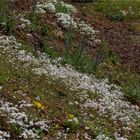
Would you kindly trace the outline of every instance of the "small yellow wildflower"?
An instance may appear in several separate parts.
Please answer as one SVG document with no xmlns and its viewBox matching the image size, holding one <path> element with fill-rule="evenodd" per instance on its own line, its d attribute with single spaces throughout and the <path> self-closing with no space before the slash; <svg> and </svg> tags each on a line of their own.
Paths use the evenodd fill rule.
<svg viewBox="0 0 140 140">
<path fill-rule="evenodd" d="M 72 119 L 76 117 L 72 114 L 68 114 L 67 117 L 68 119 Z"/>
<path fill-rule="evenodd" d="M 34 105 L 39 109 L 44 110 L 45 108 L 41 103 L 37 101 L 33 101 Z"/>
</svg>

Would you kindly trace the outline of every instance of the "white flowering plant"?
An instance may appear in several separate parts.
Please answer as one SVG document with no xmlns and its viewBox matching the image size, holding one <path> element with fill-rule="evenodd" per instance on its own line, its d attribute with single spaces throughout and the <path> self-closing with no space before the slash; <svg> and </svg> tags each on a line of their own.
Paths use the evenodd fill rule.
<svg viewBox="0 0 140 140">
<path fill-rule="evenodd" d="M 62 13 L 73 14 L 77 13 L 77 10 L 73 5 L 62 2 L 61 2 L 57 4 L 56 9 L 57 13 L 61 12 Z"/>
<path fill-rule="evenodd" d="M 44 3 L 42 4 L 37 4 L 36 7 L 36 13 L 38 13 L 45 14 L 46 12 L 55 13 L 56 9 L 54 4 L 52 3 Z"/>
<path fill-rule="evenodd" d="M 61 13 L 57 13 L 56 16 L 58 17 L 58 21 L 61 23 L 64 28 L 67 28 L 71 26 L 74 28 L 78 27 L 77 26 L 76 21 L 75 23 L 73 19 L 69 14 Z"/>
</svg>

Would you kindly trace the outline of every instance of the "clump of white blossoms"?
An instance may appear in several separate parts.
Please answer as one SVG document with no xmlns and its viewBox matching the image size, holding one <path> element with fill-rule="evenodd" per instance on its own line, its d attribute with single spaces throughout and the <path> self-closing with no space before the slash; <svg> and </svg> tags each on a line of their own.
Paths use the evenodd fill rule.
<svg viewBox="0 0 140 140">
<path fill-rule="evenodd" d="M 40 128 L 42 129 L 40 130 L 48 131 L 48 126 L 46 121 L 44 120 L 40 120 L 42 121 L 38 121 L 34 123 L 34 125 Z"/>
<path fill-rule="evenodd" d="M 57 17 L 58 22 L 60 22 L 62 26 L 62 27 L 66 28 L 70 28 L 71 27 L 75 30 L 76 30 L 82 34 L 86 36 L 91 40 L 95 42 L 101 42 L 101 40 L 94 38 L 96 37 L 96 33 L 99 31 L 95 31 L 91 25 L 90 24 L 86 24 L 84 21 L 78 22 L 80 21 L 74 21 L 73 17 L 71 15 L 64 13 L 56 13 L 56 15 L 58 18 Z"/>
<path fill-rule="evenodd" d="M 128 140 L 128 138 L 121 137 L 121 135 L 117 132 L 115 132 L 114 135 L 116 140 Z"/>
<path fill-rule="evenodd" d="M 63 138 L 63 140 L 67 140 L 69 138 L 67 136 L 69 135 L 62 131 L 59 131 L 57 134 L 56 140 L 59 140 Z"/>
<path fill-rule="evenodd" d="M 23 17 L 21 17 L 20 20 L 21 22 L 26 24 L 29 25 L 32 23 L 27 19 L 26 19 Z"/>
<path fill-rule="evenodd" d="M 35 139 L 40 137 L 38 135 L 36 129 L 36 128 L 40 128 L 38 129 L 46 131 L 48 132 L 48 126 L 47 124 L 48 122 L 44 120 L 40 121 L 35 120 L 33 121 L 34 120 L 29 120 L 29 119 L 25 112 L 21 112 L 18 107 L 18 105 L 15 105 L 15 107 L 12 103 L 8 102 L 0 101 L 0 112 L 3 112 L 0 114 L 4 114 L 6 113 L 8 117 L 8 121 L 7 123 L 13 124 L 13 123 L 18 125 L 21 129 L 22 131 L 19 137 L 22 138 L 27 139 L 31 138 Z M 4 133 L 0 132 L 2 133 L 2 137 L 10 137 L 10 134 L 7 132 L 2 132 Z M 23 103 L 23 101 L 19 102 L 22 103 Z M 26 107 L 28 107 L 27 105 Z"/>
<path fill-rule="evenodd" d="M 79 122 L 77 118 L 75 117 L 71 118 L 69 118 L 68 117 L 67 122 L 72 122 L 76 124 L 80 123 Z"/>
<path fill-rule="evenodd" d="M 27 19 L 24 18 L 22 14 L 21 16 L 20 13 L 17 18 L 19 18 L 20 23 L 17 27 L 24 29 L 26 26 L 30 26 L 31 24 L 31 22 Z"/>
<path fill-rule="evenodd" d="M 71 26 L 74 28 L 77 28 L 77 23 L 75 22 L 74 21 L 72 17 L 68 14 L 62 13 L 57 13 L 56 16 L 58 17 L 58 21 L 62 23 L 60 24 L 62 24 L 64 28 L 67 28 Z"/>
<path fill-rule="evenodd" d="M 113 140 L 107 136 L 103 134 L 99 134 L 94 140 Z"/>
<path fill-rule="evenodd" d="M 61 1 L 62 2 L 58 2 L 54 0 L 55 1 L 51 0 L 50 0 L 47 2 L 38 3 L 36 7 L 37 7 L 36 10 L 37 13 L 41 13 L 43 14 L 47 12 L 48 11 L 52 13 L 56 13 L 57 19 L 57 21 L 61 24 L 63 28 L 68 28 L 72 26 L 73 29 L 76 30 L 82 34 L 84 34 L 86 36 L 90 37 L 90 41 L 91 40 L 95 42 L 100 42 L 100 40 L 95 39 L 96 34 L 97 30 L 96 32 L 91 25 L 87 24 L 83 21 L 79 22 L 75 17 L 75 21 L 73 17 L 76 12 L 77 14 L 77 10 L 73 5 L 65 3 Z M 61 12 L 61 10 L 59 12 L 59 9 L 64 9 L 66 10 L 65 12 Z M 58 13 L 57 11 L 58 9 Z"/>
<path fill-rule="evenodd" d="M 114 131 L 118 132 L 120 135 L 123 132 L 129 136 L 131 130 L 132 133 L 136 121 L 140 116 L 140 109 L 137 105 L 133 105 L 129 102 L 125 100 L 124 94 L 121 92 L 120 88 L 114 85 L 109 83 L 107 79 L 103 79 L 99 80 L 97 79 L 92 75 L 83 74 L 73 69 L 71 66 L 67 65 L 65 67 L 60 64 L 59 66 L 56 64 L 51 63 L 51 61 L 48 57 L 44 55 L 40 55 L 40 57 L 36 58 L 28 53 L 20 53 L 21 50 L 15 49 L 14 50 L 11 46 L 13 39 L 16 45 L 17 44 L 14 39 L 13 37 L 8 37 L 2 36 L 4 37 L 0 37 L 0 42 L 1 46 L 0 46 L 4 51 L 8 51 L 11 55 L 11 61 L 15 62 L 17 60 L 21 61 L 25 61 L 25 59 L 20 59 L 23 57 L 28 58 L 28 54 L 30 56 L 28 60 L 32 63 L 38 62 L 41 65 L 35 65 L 32 71 L 36 74 L 40 75 L 45 74 L 46 76 L 50 76 L 55 80 L 56 80 L 60 79 L 64 81 L 69 81 L 64 83 L 68 85 L 72 91 L 77 91 L 76 95 L 81 102 L 83 103 L 79 105 L 84 109 L 85 108 L 92 108 L 96 111 L 99 116 L 103 116 L 109 119 L 111 123 L 115 125 Z M 94 99 L 91 99 L 88 93 L 89 91 L 98 95 L 98 100 Z M 118 130 L 118 122 L 121 124 Z M 123 136 L 121 137 L 127 137 L 125 136 L 127 135 Z"/>
<path fill-rule="evenodd" d="M 16 42 L 16 41 L 15 37 L 11 36 L 7 37 L 9 36 L 0 36 L 0 44 L 2 48 L 2 45 L 5 46 L 9 47 L 8 46 L 10 47 L 11 44 L 12 46 L 11 47 L 17 48 L 19 48 L 17 47 L 21 45 L 21 44 Z M 5 47 L 5 49 L 6 49 L 6 48 Z"/>
<path fill-rule="evenodd" d="M 54 4 L 50 2 L 50 3 L 37 4 L 36 7 L 36 12 L 38 13 L 45 14 L 46 12 L 55 13 L 56 9 Z"/>
<path fill-rule="evenodd" d="M 10 138 L 10 133 L 5 131 L 1 131 L 0 129 L 0 140 L 5 140 Z"/>
<path fill-rule="evenodd" d="M 25 129 L 24 130 L 19 137 L 21 138 L 28 139 L 39 139 L 39 137 L 34 131 L 30 129 L 31 130 Z"/>
<path fill-rule="evenodd" d="M 120 12 L 123 16 L 127 16 L 128 13 L 126 11 L 122 10 Z"/>
<path fill-rule="evenodd" d="M 18 102 L 19 106 L 19 108 L 29 107 L 33 106 L 33 104 L 28 102 L 29 101 L 22 100 Z"/>
<path fill-rule="evenodd" d="M 83 21 L 82 21 L 77 24 L 81 34 L 83 34 L 89 36 L 94 37 L 97 31 L 95 31 L 91 25 L 87 24 Z"/>
<path fill-rule="evenodd" d="M 52 3 L 56 5 L 57 4 L 57 0 L 47 0 L 48 3 Z"/>
</svg>

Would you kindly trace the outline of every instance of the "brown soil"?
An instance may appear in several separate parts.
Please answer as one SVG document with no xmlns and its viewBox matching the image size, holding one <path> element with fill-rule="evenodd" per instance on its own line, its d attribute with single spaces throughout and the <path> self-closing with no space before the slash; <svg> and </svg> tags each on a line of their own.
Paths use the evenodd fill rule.
<svg viewBox="0 0 140 140">
<path fill-rule="evenodd" d="M 79 5 L 75 5 L 77 6 L 79 13 L 76 15 L 92 25 L 94 29 L 99 31 L 99 34 L 101 38 L 107 42 L 110 49 L 117 53 L 120 58 L 122 66 L 126 68 L 130 69 L 138 73 L 140 73 L 140 40 L 140 31 L 135 29 L 133 25 L 139 24 L 132 21 L 127 22 L 125 21 L 120 21 L 122 22 L 117 21 L 113 21 L 109 19 L 100 13 L 92 12 L 92 14 L 90 10 L 81 8 Z M 60 45 L 61 47 L 60 51 L 64 45 L 64 36 L 65 30 L 62 29 L 58 24 L 55 19 L 56 19 L 55 15 L 44 14 L 43 18 L 45 23 L 51 28 L 52 28 L 53 32 L 56 36 L 52 38 L 49 42 L 50 44 L 51 42 L 51 46 L 55 45 L 59 52 Z M 18 0 L 15 4 L 15 6 L 19 11 L 24 13 L 24 12 L 29 10 L 31 5 L 33 5 L 33 0 L 24 0 L 24 2 L 20 0 Z M 36 37 L 37 35 L 41 43 L 43 39 L 41 39 L 42 35 L 38 34 L 35 33 Z M 35 37 L 34 39 L 28 38 L 30 39 L 25 39 L 29 42 L 33 39 L 32 43 L 33 41 L 34 43 Z M 90 52 L 94 53 L 95 50 L 92 48 Z M 27 38 L 25 33 L 23 38 Z M 78 38 L 80 37 L 76 37 L 76 39 Z"/>
<path fill-rule="evenodd" d="M 118 22 L 120 21 L 113 21 L 109 19 L 100 13 L 91 13 L 90 15 L 90 11 L 79 10 L 83 12 L 81 12 L 81 17 L 86 21 L 91 24 L 94 28 L 94 29 L 99 31 L 101 38 L 105 40 L 108 44 L 110 49 L 117 53 L 120 58 L 122 66 L 126 67 L 124 68 L 129 68 L 134 71 L 138 73 L 140 73 L 140 35 L 140 31 L 135 29 L 134 25 L 139 23 L 137 23 L 130 21 L 128 22 L 124 21 Z"/>
</svg>

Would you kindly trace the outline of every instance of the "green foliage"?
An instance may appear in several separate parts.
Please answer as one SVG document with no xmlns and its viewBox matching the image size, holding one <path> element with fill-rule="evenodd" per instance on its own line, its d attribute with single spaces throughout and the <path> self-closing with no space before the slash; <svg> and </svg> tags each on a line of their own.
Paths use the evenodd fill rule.
<svg viewBox="0 0 140 140">
<path fill-rule="evenodd" d="M 27 20 L 28 18 L 31 23 L 31 27 L 32 31 L 36 31 L 37 33 L 38 29 L 40 31 L 41 26 L 39 26 L 40 22 L 41 19 L 39 14 L 34 12 L 32 12 L 27 16 Z"/>
<path fill-rule="evenodd" d="M 7 20 L 6 20 L 4 25 L 3 26 L 4 30 L 7 35 L 11 35 L 14 34 L 14 30 L 16 25 L 16 19 L 15 21 L 14 17 L 7 17 Z"/>
<path fill-rule="evenodd" d="M 50 47 L 48 43 L 48 41 L 51 37 L 51 35 L 52 37 L 51 32 L 48 26 L 43 20 L 40 16 L 39 14 L 33 12 L 27 16 L 27 18 L 31 21 L 32 25 L 31 23 L 31 28 L 32 32 L 36 33 L 34 34 L 39 33 L 39 34 L 38 36 L 35 36 L 36 40 L 35 48 L 34 53 L 37 57 L 37 51 L 38 49 L 46 53 L 51 57 L 53 57 L 51 58 L 55 57 L 55 53 L 53 49 L 53 48 Z M 39 35 L 40 35 L 42 35 L 42 41 L 41 39 L 40 41 Z"/>
<path fill-rule="evenodd" d="M 97 52 L 97 54 L 93 56 L 89 56 L 86 52 L 85 50 L 86 46 L 86 38 L 84 36 L 81 38 L 79 40 L 77 47 L 74 49 L 72 47 L 72 42 L 73 34 L 71 28 L 71 26 L 66 35 L 66 43 L 65 52 L 63 57 L 64 59 L 62 63 L 63 64 L 67 63 L 68 64 L 72 65 L 76 70 L 78 70 L 83 73 L 96 74 L 98 70 L 99 66 L 100 66 L 105 62 L 115 64 L 118 62 L 118 58 L 116 54 L 111 51 L 108 47 L 106 43 L 103 42 L 100 46 L 100 47 Z M 71 50 L 73 49 L 73 51 Z"/>
<path fill-rule="evenodd" d="M 74 68 L 80 71 L 81 72 L 85 72 L 85 73 L 90 71 L 91 73 L 91 68 L 93 71 L 93 64 L 92 66 L 93 60 L 86 54 L 85 49 L 86 45 L 85 41 L 86 41 L 84 36 L 79 40 L 78 45 L 74 51 L 72 51 L 72 45 L 73 37 L 72 26 L 71 24 L 67 31 L 67 33 L 65 39 L 65 51 L 63 55 L 63 59 L 64 57 L 62 64 L 66 64 L 66 63 L 71 65 L 75 67 Z"/>
<path fill-rule="evenodd" d="M 9 67 L 9 64 L 5 62 L 6 59 L 4 58 L 3 60 L 1 57 L 0 63 L 1 61 L 0 70 L 0 84 L 2 84 L 8 81 L 9 81 L 9 80 L 12 76 L 13 72 L 13 69 L 9 70 L 9 69 L 4 69 L 3 71 L 3 68 L 6 68 L 7 65 L 7 68 Z M 4 61 L 5 63 L 1 63 Z"/>
<path fill-rule="evenodd" d="M 15 123 L 13 123 L 9 126 L 11 126 L 11 130 L 14 135 L 17 134 L 15 135 L 19 135 L 20 134 L 22 130 L 20 126 L 19 126 Z"/>
<path fill-rule="evenodd" d="M 10 0 L 1 0 L 0 3 L 0 13 L 3 15 L 7 15 L 9 11 L 8 9 L 9 1 Z M 3 18 L 2 16 L 1 18 Z"/>
<path fill-rule="evenodd" d="M 125 15 L 120 11 L 119 12 L 112 14 L 114 15 L 108 15 L 114 20 L 123 21 L 125 19 Z"/>
<path fill-rule="evenodd" d="M 42 140 L 44 136 L 43 130 L 42 130 L 38 128 L 39 129 L 35 129 L 35 130 L 37 134 L 38 135 L 39 135 Z"/>
<path fill-rule="evenodd" d="M 48 57 L 52 57 L 50 58 L 55 59 L 58 55 L 54 49 L 53 47 L 48 44 L 49 38 L 51 38 L 51 34 L 48 28 L 47 29 L 47 25 L 44 29 L 45 38 L 43 50 L 42 51 L 46 53 L 48 55 L 50 56 Z"/>
<path fill-rule="evenodd" d="M 53 48 L 46 43 L 43 49 L 43 53 L 44 52 L 50 56 L 48 57 L 52 57 L 50 58 L 55 59 L 57 57 L 57 53 L 55 52 Z"/>
<path fill-rule="evenodd" d="M 67 7 L 60 2 L 59 2 L 56 7 L 56 12 L 59 13 L 65 13 L 72 14 L 73 13 L 71 9 Z"/>
<path fill-rule="evenodd" d="M 69 130 L 69 132 L 75 132 L 79 124 L 80 123 L 78 123 L 73 120 L 69 120 L 69 119 L 64 122 L 64 127 L 68 128 Z"/>
<path fill-rule="evenodd" d="M 75 66 L 83 60 L 81 59 L 85 57 L 81 56 L 83 55 L 85 47 L 85 43 L 83 38 L 79 43 L 74 53 L 73 54 L 73 58 L 74 64 Z"/>
<path fill-rule="evenodd" d="M 61 5 L 63 4 L 59 3 L 56 8 L 56 12 L 59 13 L 68 13 L 69 12 L 67 8 Z"/>
<path fill-rule="evenodd" d="M 127 100 L 129 100 L 129 101 L 134 103 L 135 104 L 139 102 L 140 100 L 140 76 L 137 74 L 133 72 L 128 70 L 124 70 L 118 66 L 113 66 L 110 64 L 108 65 L 109 69 L 108 70 L 109 76 L 108 76 L 110 83 L 115 83 L 115 84 L 120 86 L 123 93 Z M 104 68 L 102 71 L 105 70 Z"/>
<path fill-rule="evenodd" d="M 114 20 L 119 20 L 119 21 L 127 19 L 139 19 L 140 17 L 140 12 L 139 14 L 140 8 L 140 1 L 136 0 L 113 0 L 115 1 L 109 0 L 100 0 L 96 2 L 95 2 L 93 6 L 95 10 L 102 12 L 107 16 L 111 17 Z"/>
<path fill-rule="evenodd" d="M 8 8 L 9 4 L 9 1 L 7 0 L 2 0 L 0 3 L 0 14 L 1 12 L 0 19 L 0 25 L 6 34 L 7 35 L 11 35 L 15 32 L 14 31 L 16 24 L 16 19 L 9 10 L 9 6 Z"/>
<path fill-rule="evenodd" d="M 138 120 L 137 125 L 134 132 L 133 133 L 131 138 L 129 139 L 132 140 L 139 140 L 140 138 L 140 127 L 139 123 L 140 125 L 140 120 Z"/>
<path fill-rule="evenodd" d="M 72 25 L 71 23 L 68 29 L 67 28 L 67 33 L 65 39 L 65 59 L 66 63 L 68 60 L 70 48 L 72 47 L 72 34 L 73 36 L 72 31 Z"/>
<path fill-rule="evenodd" d="M 140 101 L 140 78 L 138 77 L 132 76 L 134 77 L 129 77 L 128 81 L 125 83 L 124 84 L 122 87 L 122 89 L 126 95 L 127 99 L 128 97 L 129 99 L 137 102 L 138 101 Z"/>
</svg>

